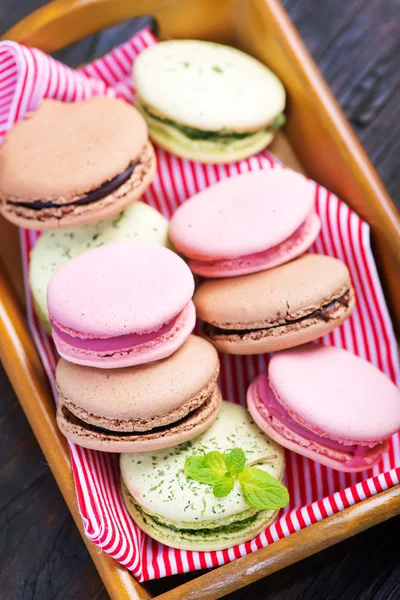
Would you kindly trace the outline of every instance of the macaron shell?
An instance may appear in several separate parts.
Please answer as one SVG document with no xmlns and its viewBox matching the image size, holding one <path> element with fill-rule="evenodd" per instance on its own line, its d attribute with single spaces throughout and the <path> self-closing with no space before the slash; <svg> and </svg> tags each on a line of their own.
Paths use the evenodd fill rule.
<svg viewBox="0 0 400 600">
<path fill-rule="evenodd" d="M 200 337 L 191 335 L 177 351 L 166 359 L 136 367 L 107 370 L 90 367 L 83 367 L 61 359 L 57 365 L 56 378 L 58 389 L 68 401 L 92 415 L 101 415 L 104 419 L 104 428 L 108 419 L 124 421 L 139 419 L 144 420 L 160 417 L 180 407 L 199 394 L 218 372 L 219 362 L 217 353 L 213 346 Z"/>
<path fill-rule="evenodd" d="M 11 200 L 28 202 L 32 200 L 52 201 L 57 200 L 68 202 L 93 190 L 125 170 L 133 160 L 137 158 L 148 140 L 147 127 L 143 118 L 137 110 L 124 101 L 101 96 L 97 96 L 92 99 L 74 103 L 66 103 L 48 99 L 43 100 L 38 110 L 27 115 L 24 120 L 17 122 L 7 135 L 3 145 L 0 161 L 0 197 Z M 77 140 L 80 146 L 77 151 Z"/>
<path fill-rule="evenodd" d="M 352 473 L 364 471 L 373 467 L 381 462 L 381 454 L 375 462 L 356 467 L 348 467 L 342 462 L 323 455 L 318 452 L 309 449 L 300 445 L 294 441 L 289 440 L 274 429 L 260 413 L 253 396 L 247 395 L 247 403 L 250 414 L 259 427 L 272 439 L 277 443 L 288 449 L 309 459 L 324 465 L 328 467 L 339 471 Z"/>
<path fill-rule="evenodd" d="M 320 231 L 321 225 L 319 217 L 316 213 L 312 213 L 308 218 L 304 226 L 300 228 L 299 233 L 290 237 L 276 246 L 263 252 L 246 256 L 240 258 L 223 260 L 217 262 L 195 261 L 189 260 L 188 263 L 193 273 L 210 278 L 217 278 L 230 277 L 249 274 L 276 267 L 294 259 L 306 252 L 316 239 Z"/>
<path fill-rule="evenodd" d="M 176 351 L 185 341 L 192 332 L 194 328 L 196 319 L 194 304 L 191 300 L 180 314 L 173 328 L 164 335 L 161 335 L 153 340 L 142 344 L 120 350 L 97 352 L 86 350 L 80 350 L 61 339 L 53 329 L 52 334 L 57 350 L 61 357 L 78 365 L 82 365 L 102 369 L 111 369 L 139 365 L 153 361 L 157 361 L 166 358 Z"/>
<path fill-rule="evenodd" d="M 303 176 L 289 169 L 276 168 L 242 174 L 224 180 L 204 190 L 181 205 L 171 219 L 170 236 L 177 249 L 191 259 L 214 260 L 239 257 L 264 251 L 277 245 L 289 238 L 306 220 L 313 210 L 315 194 L 314 186 Z"/>
<path fill-rule="evenodd" d="M 190 440 L 208 430 L 218 415 L 222 401 L 219 389 L 216 385 L 212 398 L 209 402 L 192 413 L 184 420 L 159 431 L 144 433 L 120 435 L 112 432 L 104 432 L 100 430 L 91 430 L 77 422 L 72 422 L 64 416 L 61 403 L 57 406 L 57 423 L 64 436 L 71 441 L 85 448 L 106 452 L 129 453 L 154 451 L 175 446 Z"/>
<path fill-rule="evenodd" d="M 29 270 L 29 283 L 35 304 L 35 310 L 47 332 L 52 333 L 47 308 L 47 287 L 52 276 L 56 271 L 75 257 L 93 248 L 114 242 L 129 241 L 149 242 L 172 248 L 168 233 L 168 222 L 163 215 L 150 206 L 138 200 L 116 216 L 102 221 L 81 227 L 77 227 L 44 233 L 39 237 L 30 253 Z"/>
<path fill-rule="evenodd" d="M 181 258 L 170 250 L 157 245 L 138 242 L 121 242 L 93 249 L 75 258 L 60 269 L 52 278 L 48 287 L 47 299 L 50 316 L 58 326 L 69 333 L 78 332 L 86 337 L 113 337 L 132 333 L 136 334 L 154 332 L 177 316 L 189 302 L 194 290 L 194 281 L 190 270 Z"/>
<path fill-rule="evenodd" d="M 155 45 L 143 51 L 136 59 L 133 70 L 133 77 L 136 90 L 141 102 L 152 109 L 155 113 L 172 120 L 198 129 L 207 130 L 249 131 L 259 129 L 267 125 L 279 114 L 283 111 L 285 103 L 285 91 L 279 79 L 260 62 L 248 55 L 234 48 L 213 43 L 195 40 L 168 40 Z"/>
<path fill-rule="evenodd" d="M 384 440 L 400 429 L 400 391 L 385 375 L 370 363 L 345 350 L 331 346 L 309 345 L 304 347 L 274 355 L 269 364 L 268 373 L 271 387 L 281 403 L 298 422 L 318 434 L 322 432 L 328 437 L 337 441 L 356 444 Z"/>
<path fill-rule="evenodd" d="M 334 258 L 325 255 L 307 254 L 296 260 L 273 269 L 239 277 L 205 281 L 196 292 L 194 298 L 198 317 L 202 320 L 222 328 L 247 329 L 249 325 L 259 324 L 260 327 L 268 323 L 272 324 L 283 323 L 288 314 L 294 319 L 319 308 L 350 288 L 351 284 L 349 272 L 345 264 Z"/>
<path fill-rule="evenodd" d="M 84 226 L 102 220 L 111 218 L 127 208 L 142 196 L 152 181 L 157 165 L 154 149 L 148 141 L 145 145 L 145 157 L 141 166 L 137 166 L 129 179 L 112 193 L 94 202 L 84 205 L 76 205 L 66 213 L 60 208 L 49 209 L 47 217 L 41 219 L 37 219 L 37 212 L 30 209 L 21 209 L 15 215 L 12 204 L 0 205 L 0 213 L 10 222 L 20 227 L 44 231 Z"/>
<path fill-rule="evenodd" d="M 241 336 L 237 335 L 209 337 L 203 334 L 215 347 L 218 352 L 236 355 L 250 355 L 276 352 L 311 342 L 329 333 L 342 324 L 350 315 L 355 305 L 355 297 L 353 293 L 350 298 L 348 306 L 339 306 L 333 317 L 328 321 L 316 318 L 311 318 L 292 325 L 282 326 L 272 329 L 267 334 L 260 334 L 258 339 L 251 339 L 250 336 Z"/>
</svg>

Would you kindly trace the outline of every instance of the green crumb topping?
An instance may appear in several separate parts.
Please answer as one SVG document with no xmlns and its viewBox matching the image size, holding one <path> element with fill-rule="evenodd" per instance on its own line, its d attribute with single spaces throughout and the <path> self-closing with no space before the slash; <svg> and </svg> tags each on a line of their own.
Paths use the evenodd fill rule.
<svg viewBox="0 0 400 600">
<path fill-rule="evenodd" d="M 114 220 L 113 219 L 112 226 L 115 228 L 119 228 L 119 225 L 121 221 L 125 216 L 125 215 L 124 211 L 121 211 Z"/>
</svg>

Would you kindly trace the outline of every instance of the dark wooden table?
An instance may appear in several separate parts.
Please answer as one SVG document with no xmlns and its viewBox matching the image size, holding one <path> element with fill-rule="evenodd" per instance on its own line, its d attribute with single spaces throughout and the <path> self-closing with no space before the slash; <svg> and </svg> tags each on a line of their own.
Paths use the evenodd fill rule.
<svg viewBox="0 0 400 600">
<path fill-rule="evenodd" d="M 0 368 L 0 600 L 104 600 L 108 597 L 79 535 L 4 372 Z M 400 55 L 399 33 L 400 21 L 400 0 L 283 0 L 286 7 L 395 201 L 400 207 L 400 172 L 398 167 L 400 150 L 400 97 L 398 91 Z M 230 600 L 248 599 L 267 600 L 357 600 L 398 600 L 400 596 L 400 552 L 399 548 L 400 516 L 377 527 L 229 596 Z M 72 64 L 84 61 L 89 54 L 101 54 L 116 35 L 115 31 L 91 39 L 62 55 Z M 17 2 L 3 0 L 0 5 L 0 30 L 4 31 L 28 12 L 44 3 L 39 0 Z M 150 584 L 154 593 L 159 593 L 178 583 L 171 578 Z M 122 34 L 128 37 L 130 28 L 125 26 Z"/>
</svg>

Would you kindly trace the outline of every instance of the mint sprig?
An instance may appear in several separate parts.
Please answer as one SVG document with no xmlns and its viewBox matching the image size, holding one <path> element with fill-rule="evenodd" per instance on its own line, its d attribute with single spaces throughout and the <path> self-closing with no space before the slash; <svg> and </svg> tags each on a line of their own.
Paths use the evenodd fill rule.
<svg viewBox="0 0 400 600">
<path fill-rule="evenodd" d="M 191 456 L 186 458 L 184 469 L 185 475 L 189 478 L 212 486 L 214 496 L 218 498 L 228 496 L 233 490 L 235 479 L 237 479 L 242 489 L 244 500 L 249 506 L 265 510 L 275 510 L 285 507 L 289 501 L 289 495 L 285 486 L 264 470 L 254 466 L 246 466 L 246 459 L 244 451 L 240 448 L 235 448 L 228 453 L 224 454 L 218 451 L 213 451 L 203 455 Z"/>
<path fill-rule="evenodd" d="M 239 482 L 242 488 L 245 501 L 249 506 L 267 510 L 273 510 L 285 507 L 289 502 L 289 496 L 288 491 L 285 486 L 278 482 L 275 478 L 265 471 L 257 467 L 245 467 L 239 475 Z"/>
</svg>

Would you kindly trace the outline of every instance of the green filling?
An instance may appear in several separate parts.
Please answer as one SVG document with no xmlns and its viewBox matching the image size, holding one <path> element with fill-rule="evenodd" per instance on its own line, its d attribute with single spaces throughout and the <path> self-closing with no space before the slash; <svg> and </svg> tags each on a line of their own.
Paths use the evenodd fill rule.
<svg viewBox="0 0 400 600">
<path fill-rule="evenodd" d="M 250 517 L 241 521 L 237 521 L 224 526 L 213 528 L 194 529 L 190 529 L 178 528 L 172 525 L 167 525 L 161 521 L 156 517 L 152 515 L 146 515 L 146 517 L 150 517 L 154 522 L 161 526 L 180 533 L 186 533 L 192 535 L 208 535 L 218 533 L 232 533 L 243 529 L 257 520 L 259 513 L 256 513 Z"/>
<path fill-rule="evenodd" d="M 175 128 L 190 139 L 195 140 L 226 141 L 245 139 L 259 132 L 251 132 L 237 133 L 224 130 L 220 131 L 204 131 L 184 125 L 182 125 L 172 120 L 166 118 L 162 118 L 152 113 L 147 108 L 142 107 L 145 113 L 150 117 L 160 122 Z M 259 131 L 273 132 L 283 127 L 286 121 L 286 116 L 282 113 L 276 117 L 274 121 L 263 130 Z"/>
</svg>

